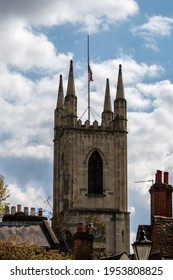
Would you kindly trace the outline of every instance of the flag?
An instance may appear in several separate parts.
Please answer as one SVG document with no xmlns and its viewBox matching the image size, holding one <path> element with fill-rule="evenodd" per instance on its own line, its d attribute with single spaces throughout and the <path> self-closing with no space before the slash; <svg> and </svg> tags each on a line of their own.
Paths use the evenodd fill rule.
<svg viewBox="0 0 173 280">
<path fill-rule="evenodd" d="M 92 81 L 93 81 L 92 73 L 89 63 L 88 66 L 88 78 L 89 82 Z"/>
</svg>

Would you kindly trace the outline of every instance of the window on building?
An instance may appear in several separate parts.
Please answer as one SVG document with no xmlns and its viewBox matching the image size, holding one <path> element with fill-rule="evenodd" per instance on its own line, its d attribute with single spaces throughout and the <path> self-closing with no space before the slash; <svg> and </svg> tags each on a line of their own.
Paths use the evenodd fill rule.
<svg viewBox="0 0 173 280">
<path fill-rule="evenodd" d="M 100 156 L 98 151 L 94 151 L 90 157 L 88 164 L 88 194 L 102 194 L 103 192 L 103 167 L 102 160 Z"/>
</svg>

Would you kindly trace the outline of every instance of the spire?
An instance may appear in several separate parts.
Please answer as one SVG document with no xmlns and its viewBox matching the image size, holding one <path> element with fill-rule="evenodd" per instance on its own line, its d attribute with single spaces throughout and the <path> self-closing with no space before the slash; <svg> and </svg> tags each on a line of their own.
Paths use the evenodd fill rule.
<svg viewBox="0 0 173 280">
<path fill-rule="evenodd" d="M 62 75 L 60 75 L 59 84 L 58 96 L 57 103 L 57 107 L 58 109 L 63 108 L 64 104 L 64 97 L 63 86 Z"/>
<path fill-rule="evenodd" d="M 75 94 L 74 78 L 73 69 L 73 62 L 71 59 L 70 64 L 69 75 L 68 80 L 67 91 L 64 102 L 64 114 L 63 119 L 64 117 L 64 123 L 66 126 L 70 126 L 74 127 L 76 125 L 77 115 L 77 98 Z"/>
<path fill-rule="evenodd" d="M 119 67 L 118 80 L 117 84 L 117 88 L 116 99 L 122 98 L 124 99 L 125 97 L 124 92 L 124 88 L 122 74 L 122 66 L 120 63 Z"/>
<path fill-rule="evenodd" d="M 115 129 L 121 131 L 127 131 L 127 109 L 125 96 L 124 92 L 124 88 L 122 74 L 122 67 L 120 63 L 119 68 L 117 86 L 116 98 L 114 101 L 114 113 Z"/>
<path fill-rule="evenodd" d="M 109 80 L 107 77 L 106 81 L 106 85 L 105 96 L 104 107 L 104 111 L 111 112 L 112 112 L 111 100 L 110 95 L 110 93 Z"/>
<path fill-rule="evenodd" d="M 73 62 L 71 59 L 70 64 L 69 75 L 68 79 L 67 94 L 67 95 L 71 95 L 75 96 L 75 90 L 74 81 L 73 66 Z"/>
<path fill-rule="evenodd" d="M 58 96 L 57 101 L 57 106 L 55 110 L 55 127 L 59 127 L 63 125 L 63 119 L 64 103 L 64 99 L 63 86 L 62 75 L 60 75 L 59 82 Z"/>
<path fill-rule="evenodd" d="M 105 95 L 104 106 L 104 110 L 102 114 L 102 122 L 105 123 L 106 127 L 108 127 L 112 121 L 113 117 L 113 115 L 111 103 L 110 90 L 109 83 L 109 79 L 106 79 L 106 86 Z"/>
</svg>

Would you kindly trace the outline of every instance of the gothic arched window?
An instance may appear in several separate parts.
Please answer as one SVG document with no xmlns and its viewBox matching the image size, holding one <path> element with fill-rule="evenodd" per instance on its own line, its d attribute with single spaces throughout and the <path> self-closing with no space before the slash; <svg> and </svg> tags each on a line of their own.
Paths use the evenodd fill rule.
<svg viewBox="0 0 173 280">
<path fill-rule="evenodd" d="M 100 156 L 98 151 L 94 151 L 90 157 L 88 164 L 88 194 L 102 194 L 103 192 L 103 167 L 102 160 Z"/>
</svg>

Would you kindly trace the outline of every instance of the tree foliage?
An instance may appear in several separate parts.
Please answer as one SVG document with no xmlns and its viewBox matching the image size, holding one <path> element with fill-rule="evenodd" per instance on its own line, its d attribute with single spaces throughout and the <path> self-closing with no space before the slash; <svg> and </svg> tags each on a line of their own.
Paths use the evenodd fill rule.
<svg viewBox="0 0 173 280">
<path fill-rule="evenodd" d="M 8 205 L 8 202 L 7 204 L 6 199 L 10 196 L 10 192 L 8 188 L 8 185 L 5 185 L 4 180 L 4 175 L 3 177 L 0 173 L 0 214 L 2 213 L 6 205 Z"/>
<path fill-rule="evenodd" d="M 30 245 L 26 243 L 21 243 L 15 244 L 12 239 L 10 241 L 10 239 L 6 241 L 4 241 L 0 240 L 0 260 L 65 260 L 70 259 L 69 257 L 62 253 L 57 251 L 58 250 L 47 250 L 44 248 L 39 247 L 34 245 Z"/>
</svg>

